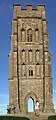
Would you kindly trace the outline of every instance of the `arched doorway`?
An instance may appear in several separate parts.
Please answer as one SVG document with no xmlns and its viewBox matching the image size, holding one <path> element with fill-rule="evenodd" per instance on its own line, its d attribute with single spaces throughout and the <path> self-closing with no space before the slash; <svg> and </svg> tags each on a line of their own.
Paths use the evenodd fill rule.
<svg viewBox="0 0 56 120">
<path fill-rule="evenodd" d="M 28 100 L 28 112 L 34 112 L 34 101 L 32 97 L 31 96 Z"/>
</svg>

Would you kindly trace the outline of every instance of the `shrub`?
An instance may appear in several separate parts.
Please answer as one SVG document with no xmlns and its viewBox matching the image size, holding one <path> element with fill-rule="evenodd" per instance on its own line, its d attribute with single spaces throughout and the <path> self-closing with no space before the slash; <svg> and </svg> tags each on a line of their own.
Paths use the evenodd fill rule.
<svg viewBox="0 0 56 120">
<path fill-rule="evenodd" d="M 28 118 L 24 117 L 19 117 L 7 116 L 0 116 L 0 120 L 30 120 Z"/>
<path fill-rule="evenodd" d="M 49 115 L 48 120 L 56 120 L 56 116 L 50 116 Z"/>
</svg>

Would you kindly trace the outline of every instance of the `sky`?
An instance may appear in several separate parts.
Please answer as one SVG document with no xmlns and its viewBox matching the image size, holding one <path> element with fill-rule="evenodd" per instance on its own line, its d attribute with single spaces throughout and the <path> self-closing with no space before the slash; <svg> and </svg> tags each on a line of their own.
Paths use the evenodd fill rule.
<svg viewBox="0 0 56 120">
<path fill-rule="evenodd" d="M 9 61 L 8 56 L 10 49 L 10 38 L 12 29 L 12 25 L 11 23 L 13 16 L 13 4 L 17 3 L 22 4 L 23 8 L 27 7 L 26 6 L 26 4 L 32 4 L 34 9 L 35 7 L 36 9 L 36 5 L 39 4 L 45 4 L 46 18 L 48 23 L 47 26 L 49 38 L 49 46 L 52 57 L 52 70 L 53 86 L 53 100 L 55 110 L 56 108 L 56 0 L 0 0 L 0 114 L 5 114 L 6 112 L 6 107 L 9 102 L 9 89 L 8 80 L 9 76 L 8 78 L 9 74 Z"/>
</svg>

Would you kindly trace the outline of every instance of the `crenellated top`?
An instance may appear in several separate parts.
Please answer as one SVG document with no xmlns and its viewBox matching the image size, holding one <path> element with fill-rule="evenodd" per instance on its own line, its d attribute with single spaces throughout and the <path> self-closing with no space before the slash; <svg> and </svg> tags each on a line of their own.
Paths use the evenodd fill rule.
<svg viewBox="0 0 56 120">
<path fill-rule="evenodd" d="M 31 4 L 27 4 L 26 7 L 26 9 L 22 9 L 22 5 L 20 4 L 15 4 L 14 3 L 13 8 L 20 11 L 21 10 L 34 10 Z M 40 10 L 44 10 L 45 5 L 43 4 L 39 4 L 37 5 L 35 10 L 42 9 Z"/>
<path fill-rule="evenodd" d="M 22 5 L 20 4 L 15 4 L 13 5 L 14 13 L 14 18 L 21 17 L 42 17 L 42 12 L 44 14 L 45 9 L 44 11 L 44 9 L 45 5 L 41 4 L 39 4 L 36 6 L 36 10 L 35 8 L 34 10 L 31 4 L 27 4 L 26 7 L 26 9 L 22 9 Z"/>
</svg>

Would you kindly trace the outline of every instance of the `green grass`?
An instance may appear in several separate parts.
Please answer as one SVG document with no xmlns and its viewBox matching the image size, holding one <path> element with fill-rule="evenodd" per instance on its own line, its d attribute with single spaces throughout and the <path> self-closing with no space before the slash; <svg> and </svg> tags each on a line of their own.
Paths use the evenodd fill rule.
<svg viewBox="0 0 56 120">
<path fill-rule="evenodd" d="M 50 116 L 49 115 L 48 120 L 56 120 L 56 115 L 52 116 Z"/>
<path fill-rule="evenodd" d="M 19 117 L 7 116 L 0 116 L 0 120 L 30 120 L 28 118 L 24 117 Z"/>
</svg>

